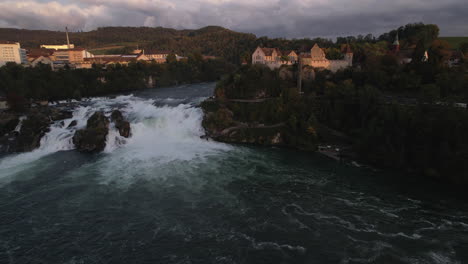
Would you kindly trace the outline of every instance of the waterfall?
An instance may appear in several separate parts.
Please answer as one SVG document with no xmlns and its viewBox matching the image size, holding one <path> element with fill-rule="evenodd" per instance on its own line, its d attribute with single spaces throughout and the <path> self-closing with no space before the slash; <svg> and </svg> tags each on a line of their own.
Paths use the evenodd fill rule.
<svg viewBox="0 0 468 264">
<path fill-rule="evenodd" d="M 190 104 L 168 105 L 157 106 L 154 100 L 129 95 L 112 98 L 94 98 L 75 105 L 72 118 L 57 122 L 51 125 L 50 130 L 41 140 L 40 147 L 32 152 L 8 156 L 0 161 L 0 175 L 10 174 L 10 171 L 14 172 L 16 168 L 24 164 L 29 163 L 56 152 L 74 150 L 72 139 L 76 131 L 85 127 L 89 117 L 96 111 L 103 111 L 108 117 L 114 109 L 119 109 L 131 124 L 132 136 L 128 139 L 121 137 L 115 127 L 111 124 L 104 151 L 104 155 L 119 155 L 119 159 L 136 160 L 157 160 L 161 162 L 167 162 L 175 160 L 190 160 L 204 155 L 209 152 L 230 149 L 226 145 L 201 139 L 204 133 L 201 123 L 203 116 L 202 110 Z M 69 128 L 70 123 L 77 120 L 77 125 Z M 176 101 L 169 98 L 164 101 Z"/>
</svg>

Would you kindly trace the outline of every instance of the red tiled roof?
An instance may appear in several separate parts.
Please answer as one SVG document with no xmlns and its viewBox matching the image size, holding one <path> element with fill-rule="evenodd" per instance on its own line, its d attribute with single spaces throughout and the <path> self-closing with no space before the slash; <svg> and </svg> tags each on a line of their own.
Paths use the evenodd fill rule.
<svg viewBox="0 0 468 264">
<path fill-rule="evenodd" d="M 18 42 L 14 42 L 8 41 L 0 40 L 0 44 L 18 44 Z"/>
<path fill-rule="evenodd" d="M 47 56 L 51 56 L 56 51 L 52 49 L 38 48 L 34 48 L 36 49 L 29 49 L 27 53 L 28 57 L 32 57 Z"/>
<path fill-rule="evenodd" d="M 279 52 L 284 56 L 289 56 L 292 52 L 296 52 L 293 50 L 288 50 L 284 51 Z"/>
<path fill-rule="evenodd" d="M 265 54 L 265 56 L 272 56 L 273 52 L 277 49 L 275 48 L 261 48 L 262 50 Z"/>
</svg>

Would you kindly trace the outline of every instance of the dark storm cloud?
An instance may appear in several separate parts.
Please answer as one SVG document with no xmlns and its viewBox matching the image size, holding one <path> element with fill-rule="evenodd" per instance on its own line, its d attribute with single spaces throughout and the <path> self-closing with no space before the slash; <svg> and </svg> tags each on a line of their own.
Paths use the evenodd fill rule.
<svg viewBox="0 0 468 264">
<path fill-rule="evenodd" d="M 259 36 L 284 37 L 330 37 L 371 33 L 376 35 L 408 23 L 418 22 L 439 24 L 442 35 L 468 35 L 468 6 L 464 0 L 447 0 L 443 1 L 429 0 L 272 0 L 146 0 L 65 0 L 59 1 L 37 0 L 18 1 L 8 0 L 0 2 L 0 26 L 37 29 L 61 29 L 66 25 L 77 30 L 90 30 L 100 26 L 160 26 L 178 28 L 197 28 L 209 25 L 219 25 L 235 30 L 254 33 Z"/>
</svg>

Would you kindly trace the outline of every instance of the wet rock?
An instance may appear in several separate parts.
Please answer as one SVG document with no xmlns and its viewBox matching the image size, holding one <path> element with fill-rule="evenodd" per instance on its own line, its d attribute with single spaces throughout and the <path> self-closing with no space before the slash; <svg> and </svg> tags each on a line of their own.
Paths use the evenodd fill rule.
<svg viewBox="0 0 468 264">
<path fill-rule="evenodd" d="M 131 131 L 130 123 L 124 119 L 123 115 L 122 114 L 119 110 L 114 110 L 111 115 L 111 119 L 115 126 L 119 131 L 119 134 L 123 137 L 127 138 L 130 137 Z"/>
<path fill-rule="evenodd" d="M 68 126 L 67 128 L 72 128 L 76 126 L 77 124 L 77 120 L 73 120 Z"/>
<path fill-rule="evenodd" d="M 112 122 L 116 122 L 124 120 L 122 113 L 118 110 L 114 110 L 111 114 L 111 120 Z"/>
<path fill-rule="evenodd" d="M 59 122 L 59 125 L 62 129 L 65 125 L 65 122 L 64 121 L 60 121 L 62 122 Z"/>
<path fill-rule="evenodd" d="M 2 136 L 14 130 L 19 123 L 19 115 L 11 113 L 0 113 L 0 136 Z"/>
<path fill-rule="evenodd" d="M 18 132 L 14 133 L 10 133 L 9 137 L 4 137 L 0 139 L 0 144 L 3 145 L 2 151 L 11 153 L 12 152 L 26 152 L 31 151 L 39 147 L 41 139 L 49 130 L 50 121 L 48 117 L 41 113 L 32 113 L 27 116 L 27 118 L 22 121 L 21 128 Z"/>
<path fill-rule="evenodd" d="M 73 142 L 77 149 L 82 152 L 98 152 L 103 151 L 106 145 L 106 138 L 109 132 L 109 119 L 101 112 L 96 112 L 88 119 L 86 128 L 81 130 L 76 131 L 73 138 Z"/>
<path fill-rule="evenodd" d="M 60 120 L 69 119 L 73 117 L 73 113 L 72 111 L 64 110 L 53 108 L 49 108 L 49 114 L 50 118 L 52 121 L 56 121 Z"/>
</svg>

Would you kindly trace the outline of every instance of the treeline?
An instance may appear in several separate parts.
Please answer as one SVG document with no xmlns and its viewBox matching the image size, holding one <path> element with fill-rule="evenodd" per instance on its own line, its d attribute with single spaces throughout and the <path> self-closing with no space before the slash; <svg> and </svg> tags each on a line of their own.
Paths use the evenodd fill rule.
<svg viewBox="0 0 468 264">
<path fill-rule="evenodd" d="M 139 62 L 131 63 L 127 66 L 120 65 L 108 66 L 105 69 L 99 65 L 95 65 L 92 69 L 71 69 L 67 68 L 56 71 L 52 71 L 48 65 L 40 65 L 34 68 L 20 66 L 12 63 L 0 68 L 0 93 L 8 98 L 10 105 L 14 106 L 29 99 L 38 100 L 78 99 L 82 97 L 98 96 L 107 94 L 118 93 L 153 87 L 160 87 L 186 83 L 216 81 L 224 74 L 233 71 L 233 65 L 222 60 L 203 60 L 200 55 L 192 55 L 185 61 L 178 61 L 174 59 L 165 64 Z"/>
</svg>

